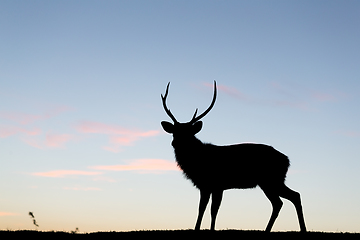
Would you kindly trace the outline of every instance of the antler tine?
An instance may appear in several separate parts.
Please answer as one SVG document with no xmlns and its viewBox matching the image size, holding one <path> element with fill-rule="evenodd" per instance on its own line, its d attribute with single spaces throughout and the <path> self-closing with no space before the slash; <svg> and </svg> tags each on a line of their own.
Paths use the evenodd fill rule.
<svg viewBox="0 0 360 240">
<path fill-rule="evenodd" d="M 213 99 L 210 105 L 207 110 L 202 113 L 202 114 L 197 117 L 196 116 L 197 112 L 197 108 L 194 115 L 191 121 L 190 122 L 190 123 L 194 123 L 198 121 L 202 118 L 211 110 L 215 103 L 217 94 L 216 82 L 214 79 L 214 92 Z"/>
<path fill-rule="evenodd" d="M 197 114 L 198 108 L 196 109 L 191 121 L 189 122 L 192 122 L 194 118 L 195 118 Z"/>
<path fill-rule="evenodd" d="M 165 91 L 165 96 L 164 96 L 161 94 L 162 101 L 164 109 L 168 116 L 172 119 L 174 123 L 177 123 L 178 122 L 171 112 L 169 108 L 167 108 L 166 104 L 166 100 L 168 93 L 168 88 L 169 90 L 170 81 L 167 85 L 166 92 Z"/>
</svg>

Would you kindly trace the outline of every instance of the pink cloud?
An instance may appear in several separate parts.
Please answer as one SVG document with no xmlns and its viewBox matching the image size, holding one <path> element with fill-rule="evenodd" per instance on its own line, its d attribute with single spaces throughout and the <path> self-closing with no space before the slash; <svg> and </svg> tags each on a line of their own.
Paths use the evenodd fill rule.
<svg viewBox="0 0 360 240">
<path fill-rule="evenodd" d="M 230 87 L 223 85 L 219 85 L 217 86 L 218 90 L 223 92 L 226 94 L 239 100 L 246 101 L 249 103 L 253 103 L 260 104 L 264 105 L 283 106 L 302 109 L 304 110 L 308 110 L 309 109 L 308 104 L 306 101 L 299 100 L 292 94 L 291 89 L 288 88 L 276 82 L 273 82 L 269 85 L 275 90 L 283 97 L 285 97 L 285 99 L 279 100 L 262 100 L 259 98 L 248 96 L 245 94 L 237 90 L 236 88 Z M 213 88 L 213 85 L 208 83 L 204 83 L 205 86 Z"/>
<path fill-rule="evenodd" d="M 360 132 L 358 131 L 338 131 L 335 133 L 348 137 L 360 137 Z"/>
<path fill-rule="evenodd" d="M 23 130 L 21 131 L 27 135 L 32 136 L 40 135 L 42 131 L 42 130 L 38 128 L 34 128 L 33 130 Z"/>
<path fill-rule="evenodd" d="M 46 146 L 56 148 L 65 146 L 63 145 L 74 137 L 73 136 L 69 134 L 47 134 L 46 137 L 45 144 Z"/>
<path fill-rule="evenodd" d="M 95 133 L 99 134 L 116 135 L 127 135 L 131 134 L 131 131 L 127 129 L 123 128 L 119 126 L 105 124 L 97 122 L 84 121 L 79 124 L 76 127 L 77 130 L 82 133 Z"/>
<path fill-rule="evenodd" d="M 35 121 L 48 119 L 52 117 L 56 116 L 63 112 L 71 110 L 71 108 L 69 107 L 64 106 L 62 107 L 58 107 L 47 112 L 43 114 L 31 114 L 15 112 L 1 112 L 0 114 L 0 118 L 6 119 L 20 124 L 25 125 L 35 122 Z"/>
<path fill-rule="evenodd" d="M 81 191 L 101 191 L 101 189 L 100 188 L 90 187 L 63 187 L 64 190 L 68 190 Z"/>
<path fill-rule="evenodd" d="M 0 216 L 14 216 L 19 215 L 21 214 L 9 212 L 0 212 Z"/>
<path fill-rule="evenodd" d="M 311 96 L 313 99 L 319 102 L 334 102 L 347 99 L 349 98 L 349 95 L 345 93 L 339 91 L 335 91 L 330 93 L 317 91 L 312 91 Z"/>
<path fill-rule="evenodd" d="M 43 149 L 45 147 L 42 143 L 41 144 L 39 140 L 31 138 L 22 138 L 22 141 L 28 145 L 39 149 Z"/>
<path fill-rule="evenodd" d="M 99 170 L 118 171 L 130 171 L 151 172 L 176 171 L 179 171 L 179 169 L 175 162 L 161 159 L 137 159 L 139 160 L 134 160 L 127 164 L 123 165 L 107 165 L 93 166 L 89 168 Z"/>
<path fill-rule="evenodd" d="M 121 146 L 128 146 L 141 138 L 149 137 L 158 135 L 159 131 L 155 130 L 147 131 L 143 131 L 131 129 L 124 128 L 116 125 L 110 125 L 102 123 L 97 122 L 83 121 L 75 127 L 79 132 L 83 133 L 87 133 L 100 134 L 109 135 L 109 142 L 110 146 L 104 146 L 103 149 L 109 151 L 115 152 L 119 152 Z"/>
<path fill-rule="evenodd" d="M 111 182 L 116 182 L 116 180 L 112 178 L 108 177 L 100 176 L 96 176 L 98 177 L 95 177 L 91 180 L 96 181 Z"/>
<path fill-rule="evenodd" d="M 15 135 L 19 133 L 22 133 L 29 136 L 33 136 L 41 134 L 41 129 L 37 128 L 33 128 L 32 130 L 28 130 L 24 128 L 17 127 L 11 126 L 0 126 L 0 138 L 5 138 L 10 136 Z"/>
<path fill-rule="evenodd" d="M 27 114 L 23 113 L 7 112 L 2 112 L 4 113 L 0 113 L 0 117 L 4 119 L 10 120 L 24 125 L 27 124 L 28 124 L 37 120 L 39 120 L 43 118 L 43 116 L 39 115 Z"/>
<path fill-rule="evenodd" d="M 332 101 L 336 100 L 336 97 L 333 95 L 327 93 L 323 93 L 317 92 L 315 93 L 314 94 L 313 92 L 312 97 L 315 99 L 319 101 L 324 102 Z"/>
<path fill-rule="evenodd" d="M 0 127 L 0 136 L 1 138 L 5 138 L 16 134 L 18 133 L 18 130 L 14 128 L 10 127 Z"/>
<path fill-rule="evenodd" d="M 279 83 L 279 82 L 274 81 L 270 83 L 271 88 L 277 92 L 278 93 L 284 95 L 292 95 L 291 92 L 292 89 L 298 89 L 301 87 L 297 86 L 289 87 Z"/>
<path fill-rule="evenodd" d="M 287 107 L 299 109 L 306 110 L 311 110 L 311 107 L 310 107 L 308 102 L 302 101 L 297 101 L 281 100 L 277 100 L 270 103 L 273 105 L 283 107 Z"/>
<path fill-rule="evenodd" d="M 264 95 L 260 96 L 248 96 L 234 88 L 228 86 L 222 85 L 217 86 L 218 90 L 224 93 L 237 99 L 251 103 L 272 106 L 287 107 L 309 111 L 316 110 L 316 106 L 320 104 L 337 101 L 348 97 L 348 95 L 337 91 L 333 92 L 319 91 L 314 89 L 289 82 L 286 84 L 274 81 L 269 84 L 271 92 L 267 93 L 270 99 L 264 99 Z M 202 84 L 208 88 L 213 88 L 213 84 L 206 83 Z"/>
<path fill-rule="evenodd" d="M 345 94 L 340 92 L 330 92 L 320 91 L 309 88 L 296 84 L 283 85 L 277 82 L 272 82 L 271 85 L 272 89 L 276 91 L 278 95 L 284 98 L 284 99 L 280 101 L 276 101 L 275 103 L 282 103 L 275 105 L 280 105 L 287 106 L 309 110 L 311 108 L 308 106 L 320 103 L 331 102 L 337 101 L 349 97 Z"/>
<path fill-rule="evenodd" d="M 70 134 L 58 134 L 48 133 L 45 135 L 45 139 L 32 138 L 28 137 L 22 137 L 21 140 L 28 145 L 39 149 L 54 148 L 63 148 L 67 142 L 68 142 L 74 139 L 74 136 Z"/>
<path fill-rule="evenodd" d="M 137 130 L 128 129 L 118 126 L 114 125 L 110 125 L 97 122 L 84 121 L 82 122 L 76 126 L 76 128 L 79 132 L 86 133 L 94 133 L 110 135 L 127 135 L 139 137 L 143 137 L 154 136 L 158 134 L 158 131 L 148 131 L 144 132 Z"/>
<path fill-rule="evenodd" d="M 135 141 L 137 137 L 135 136 L 129 136 L 123 137 L 111 136 L 110 139 L 110 143 L 122 145 L 129 145 L 134 141 Z"/>
<path fill-rule="evenodd" d="M 104 146 L 101 148 L 107 151 L 114 152 L 112 153 L 117 153 L 121 150 L 120 146 Z"/>
<path fill-rule="evenodd" d="M 248 100 L 248 97 L 244 94 L 237 90 L 236 88 L 230 87 L 223 85 L 217 85 L 217 88 L 218 90 L 223 92 L 232 97 L 236 98 L 240 100 Z M 213 88 L 213 84 L 205 83 L 204 84 L 205 86 L 211 88 Z"/>
<path fill-rule="evenodd" d="M 42 130 L 38 128 L 34 128 L 30 129 L 24 126 L 10 126 L 0 125 L 0 138 L 4 138 L 9 137 L 15 135 L 20 135 L 20 139 L 25 143 L 29 145 L 40 149 L 47 148 L 53 148 L 64 147 L 65 143 L 73 139 L 73 136 L 68 134 L 55 134 L 49 133 L 45 135 L 45 139 L 34 138 L 34 137 L 42 134 Z M 43 114 L 30 114 L 14 112 L 0 112 L 0 118 L 10 120 L 19 124 L 26 125 L 34 122 L 40 120 L 45 120 L 55 116 L 65 111 L 72 110 L 68 107 L 57 107 Z"/>
<path fill-rule="evenodd" d="M 58 178 L 62 178 L 68 176 L 88 176 L 99 175 L 103 173 L 101 172 L 86 171 L 70 170 L 56 170 L 52 171 L 44 172 L 39 172 L 33 173 L 30 175 L 36 176 L 47 177 Z"/>
</svg>

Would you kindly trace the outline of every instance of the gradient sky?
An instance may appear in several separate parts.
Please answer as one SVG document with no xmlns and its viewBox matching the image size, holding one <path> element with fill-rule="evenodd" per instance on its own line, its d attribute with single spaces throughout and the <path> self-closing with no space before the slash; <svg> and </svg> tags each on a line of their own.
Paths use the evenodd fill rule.
<svg viewBox="0 0 360 240">
<path fill-rule="evenodd" d="M 218 83 L 218 99 L 212 111 L 205 117 L 203 129 L 197 136 L 203 141 L 221 145 L 245 142 L 255 142 L 269 144 L 290 157 L 291 164 L 286 183 L 291 188 L 301 193 L 308 230 L 360 232 L 360 110 L 360 1 L 208 1 L 13 1 L 1 0 L 0 7 L 0 229 L 35 229 L 28 211 L 33 211 L 40 230 L 71 230 L 90 231 L 160 229 L 186 229 L 194 227 L 197 214 L 199 193 L 176 167 L 171 144 L 172 137 L 161 129 L 160 120 L 170 120 L 162 108 L 160 94 L 165 92 L 166 84 L 171 81 L 168 105 L 179 121 L 189 121 L 195 110 L 204 111 L 211 102 L 213 79 Z M 225 192 L 217 221 L 217 229 L 264 229 L 271 214 L 271 205 L 260 189 L 230 190 Z M 284 206 L 272 230 L 299 230 L 295 209 L 291 203 L 284 199 Z M 208 209 L 201 227 L 209 229 L 210 215 Z"/>
</svg>

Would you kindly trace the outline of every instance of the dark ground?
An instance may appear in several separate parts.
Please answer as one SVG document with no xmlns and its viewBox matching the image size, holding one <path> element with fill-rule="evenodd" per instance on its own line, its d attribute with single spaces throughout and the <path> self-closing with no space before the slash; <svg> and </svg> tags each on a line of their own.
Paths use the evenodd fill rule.
<svg viewBox="0 0 360 240">
<path fill-rule="evenodd" d="M 201 239 L 213 237 L 220 239 L 274 239 L 279 240 L 284 239 L 289 240 L 304 239 L 308 240 L 317 239 L 324 239 L 328 240 L 337 239 L 355 239 L 360 240 L 360 233 L 339 233 L 317 232 L 299 233 L 301 232 L 276 232 L 266 233 L 262 231 L 225 230 L 214 231 L 204 230 L 199 231 L 187 230 L 163 230 L 120 232 L 104 232 L 82 233 L 57 232 L 53 231 L 45 231 L 47 232 L 25 230 L 11 231 L 4 230 L 0 232 L 0 239 L 37 239 L 35 240 L 49 239 L 53 240 L 60 239 L 79 239 L 81 240 L 104 239 L 108 240 L 113 239 L 157 239 L 155 240 L 164 239 L 182 239 L 187 238 L 184 240 L 195 239 Z"/>
</svg>

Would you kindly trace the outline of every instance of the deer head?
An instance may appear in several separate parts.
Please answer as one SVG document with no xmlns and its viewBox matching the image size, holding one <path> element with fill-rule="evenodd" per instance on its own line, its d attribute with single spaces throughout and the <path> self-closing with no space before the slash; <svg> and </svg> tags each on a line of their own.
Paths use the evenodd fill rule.
<svg viewBox="0 0 360 240">
<path fill-rule="evenodd" d="M 214 90 L 213 99 L 208 109 L 198 116 L 196 116 L 198 110 L 197 108 L 192 118 L 189 122 L 183 123 L 179 123 L 166 105 L 166 99 L 167 99 L 170 82 L 167 85 L 165 96 L 161 95 L 163 105 L 164 109 L 168 116 L 172 119 L 173 123 L 168 122 L 166 121 L 162 121 L 161 124 L 164 130 L 168 133 L 173 134 L 174 139 L 172 144 L 175 148 L 176 142 L 184 142 L 180 140 L 187 140 L 192 137 L 199 132 L 202 128 L 202 121 L 198 121 L 202 118 L 211 110 L 215 103 L 216 99 L 217 92 L 216 85 L 216 81 L 214 81 Z"/>
</svg>

